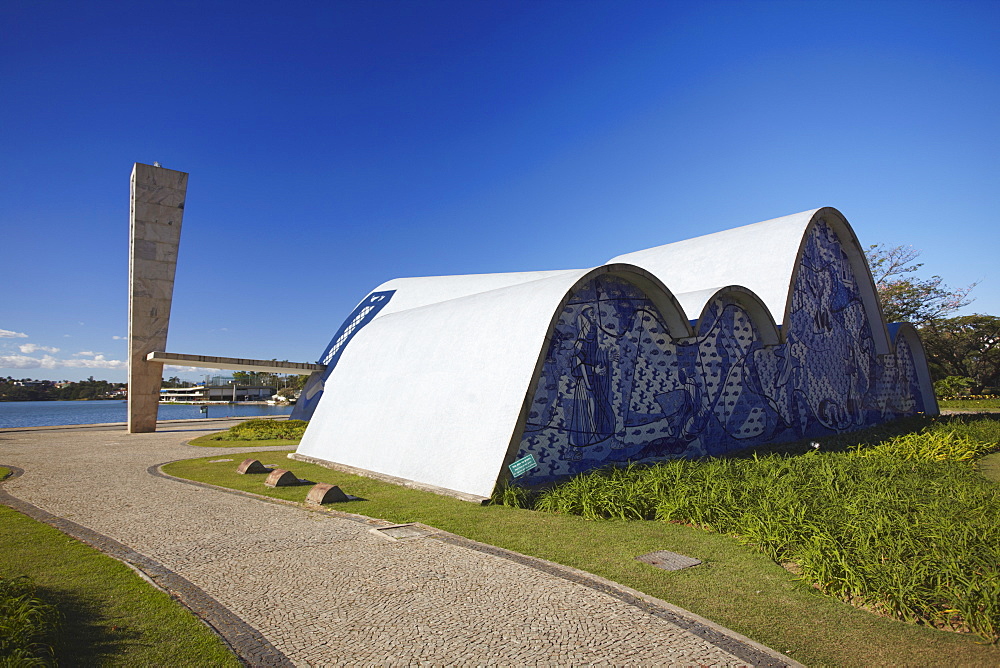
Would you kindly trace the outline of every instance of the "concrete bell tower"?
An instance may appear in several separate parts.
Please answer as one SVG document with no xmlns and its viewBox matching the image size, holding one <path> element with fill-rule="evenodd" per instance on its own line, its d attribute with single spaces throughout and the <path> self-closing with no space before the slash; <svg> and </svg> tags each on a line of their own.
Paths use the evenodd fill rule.
<svg viewBox="0 0 1000 668">
<path fill-rule="evenodd" d="M 176 265 L 188 178 L 187 173 L 162 168 L 158 164 L 148 165 L 135 163 L 131 177 L 129 283 L 128 370 L 128 433 L 155 432 L 163 363 L 147 361 L 147 354 L 165 349 L 169 322 Z"/>
</svg>

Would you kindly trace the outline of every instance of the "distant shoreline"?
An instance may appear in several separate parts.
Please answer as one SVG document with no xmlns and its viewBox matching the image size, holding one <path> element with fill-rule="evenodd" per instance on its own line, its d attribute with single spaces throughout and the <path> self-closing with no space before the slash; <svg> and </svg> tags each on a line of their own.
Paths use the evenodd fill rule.
<svg viewBox="0 0 1000 668">
<path fill-rule="evenodd" d="M 0 399 L 0 403 L 15 403 L 30 402 L 53 401 L 109 401 L 113 402 L 118 401 L 124 402 L 127 400 L 123 398 L 109 398 L 93 399 L 89 398 L 69 399 L 51 398 L 45 397 L 47 398 L 25 399 Z"/>
</svg>

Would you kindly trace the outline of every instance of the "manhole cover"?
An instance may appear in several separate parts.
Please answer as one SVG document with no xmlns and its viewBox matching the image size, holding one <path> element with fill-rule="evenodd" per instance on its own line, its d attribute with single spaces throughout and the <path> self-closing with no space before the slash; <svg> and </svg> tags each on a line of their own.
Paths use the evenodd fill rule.
<svg viewBox="0 0 1000 668">
<path fill-rule="evenodd" d="M 420 538 L 431 534 L 432 530 L 413 524 L 403 524 L 373 529 L 374 532 L 396 539 Z"/>
<path fill-rule="evenodd" d="M 700 565 L 702 561 L 678 553 L 667 551 L 656 551 L 635 558 L 641 562 L 646 563 L 665 570 L 675 571 L 694 566 Z"/>
</svg>

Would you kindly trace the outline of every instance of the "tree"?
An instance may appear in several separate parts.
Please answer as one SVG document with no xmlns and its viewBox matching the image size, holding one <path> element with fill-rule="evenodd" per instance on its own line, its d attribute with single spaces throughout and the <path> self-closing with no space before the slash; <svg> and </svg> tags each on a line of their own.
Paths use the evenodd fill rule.
<svg viewBox="0 0 1000 668">
<path fill-rule="evenodd" d="M 915 262 L 921 252 L 911 246 L 886 247 L 882 244 L 874 244 L 865 251 L 887 322 L 910 322 L 918 326 L 927 324 L 949 316 L 973 301 L 968 295 L 978 283 L 959 289 L 953 289 L 944 284 L 942 278 L 936 275 L 924 280 L 914 275 L 924 264 Z"/>
<path fill-rule="evenodd" d="M 257 372 L 235 371 L 233 377 L 235 384 L 245 386 L 253 386 L 278 387 L 278 378 L 276 374 L 265 372 Z"/>
<path fill-rule="evenodd" d="M 921 328 L 920 332 L 933 376 L 938 379 L 953 376 L 967 377 L 972 380 L 972 394 L 982 393 L 984 388 L 1000 386 L 1000 317 L 975 314 L 933 321 Z"/>
</svg>

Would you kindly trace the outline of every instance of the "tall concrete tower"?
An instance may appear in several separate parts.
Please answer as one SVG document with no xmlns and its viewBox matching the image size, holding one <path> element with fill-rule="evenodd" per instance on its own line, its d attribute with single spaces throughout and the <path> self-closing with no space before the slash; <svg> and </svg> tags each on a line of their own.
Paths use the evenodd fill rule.
<svg viewBox="0 0 1000 668">
<path fill-rule="evenodd" d="M 146 361 L 147 353 L 165 350 L 172 299 L 172 294 L 188 177 L 187 173 L 136 163 L 131 176 L 129 283 L 128 374 L 129 393 L 128 406 L 128 433 L 155 432 L 163 363 Z"/>
</svg>

